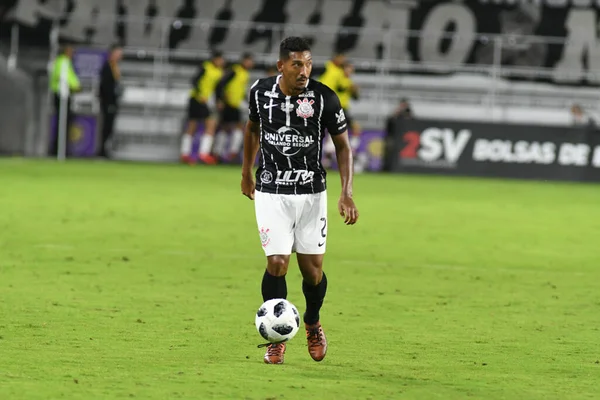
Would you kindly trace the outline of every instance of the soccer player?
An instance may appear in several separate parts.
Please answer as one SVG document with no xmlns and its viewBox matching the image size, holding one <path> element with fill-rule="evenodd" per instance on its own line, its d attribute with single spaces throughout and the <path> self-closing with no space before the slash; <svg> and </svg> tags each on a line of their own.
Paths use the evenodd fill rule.
<svg viewBox="0 0 600 400">
<path fill-rule="evenodd" d="M 191 90 L 187 113 L 188 121 L 187 129 L 182 139 L 181 148 L 181 158 L 182 162 L 189 163 L 193 162 L 190 156 L 192 145 L 192 140 L 197 128 L 198 122 L 205 122 L 204 133 L 201 140 L 199 152 L 199 160 L 207 164 L 216 164 L 217 160 L 210 154 L 212 149 L 217 122 L 213 116 L 208 104 L 209 98 L 214 95 L 217 85 L 222 77 L 225 60 L 221 52 L 213 52 L 211 60 L 204 62 L 193 80 L 194 88 Z"/>
<path fill-rule="evenodd" d="M 217 105 L 220 112 L 220 130 L 217 134 L 215 142 L 215 153 L 220 156 L 226 161 L 230 161 L 239 154 L 243 141 L 243 129 L 241 112 L 240 107 L 246 96 L 248 86 L 249 72 L 254 66 L 252 54 L 247 53 L 242 56 L 241 62 L 232 66 L 228 72 L 224 75 L 216 89 Z M 227 132 L 231 132 L 231 139 L 228 151 L 223 148 L 227 137 Z"/>
<path fill-rule="evenodd" d="M 326 356 L 327 342 L 320 320 L 320 312 L 327 289 L 327 279 L 322 267 L 326 245 L 328 221 L 327 210 L 326 172 L 320 163 L 324 130 L 331 134 L 336 148 L 342 187 L 337 209 L 347 225 L 355 224 L 359 215 L 353 199 L 352 153 L 349 142 L 344 115 L 338 98 L 331 89 L 317 81 L 309 79 L 312 68 L 312 58 L 309 46 L 301 37 L 288 37 L 281 42 L 277 67 L 280 75 L 257 80 L 251 87 L 249 95 L 249 120 L 245 129 L 241 189 L 242 194 L 255 201 L 255 210 L 260 239 L 267 259 L 267 266 L 262 279 L 262 300 L 287 297 L 286 275 L 291 255 L 294 251 L 303 278 L 302 287 L 306 302 L 306 311 L 303 316 L 310 355 L 315 361 L 321 361 Z M 284 362 L 285 343 L 269 344 L 264 360 L 266 364 L 280 364 Z M 252 171 L 256 155 L 260 151 L 259 166 L 254 176 Z"/>
<path fill-rule="evenodd" d="M 343 74 L 335 83 L 335 89 L 333 89 L 337 94 L 344 112 L 347 124 L 351 135 L 350 140 L 351 147 L 355 155 L 360 142 L 361 127 L 353 117 L 352 119 L 349 109 L 351 99 L 358 99 L 359 93 L 358 87 L 353 81 L 351 77 L 354 72 L 354 67 L 351 62 L 347 61 L 342 65 Z M 325 139 L 324 150 L 325 156 L 323 161 L 330 164 L 335 152 L 335 147 L 330 136 Z M 358 168 L 354 168 L 356 173 Z"/>
<path fill-rule="evenodd" d="M 72 61 L 74 53 L 74 48 L 70 45 L 65 45 L 55 61 L 49 81 L 50 86 L 54 99 L 54 108 L 57 118 L 57 126 L 58 128 L 58 119 L 61 113 L 61 109 L 63 104 L 62 100 L 63 94 L 65 98 L 66 118 L 66 138 L 65 149 L 69 149 L 68 148 L 70 127 L 73 123 L 74 116 L 72 109 L 72 93 L 80 91 L 81 87 L 80 81 L 74 69 Z M 57 128 L 55 140 L 51 143 L 50 154 L 56 156 L 58 153 L 60 134 Z M 60 84 L 63 77 L 65 85 Z"/>
</svg>

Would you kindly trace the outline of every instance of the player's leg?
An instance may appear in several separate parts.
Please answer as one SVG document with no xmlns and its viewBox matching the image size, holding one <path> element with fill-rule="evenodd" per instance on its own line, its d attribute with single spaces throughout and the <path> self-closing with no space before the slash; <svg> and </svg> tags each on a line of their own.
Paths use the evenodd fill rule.
<svg viewBox="0 0 600 400">
<path fill-rule="evenodd" d="M 360 143 L 361 127 L 351 115 L 348 109 L 344 109 L 344 113 L 346 118 L 347 126 L 348 131 L 349 129 L 350 137 L 350 144 L 355 156 Z"/>
<path fill-rule="evenodd" d="M 325 136 L 323 147 L 323 158 L 322 162 L 325 168 L 328 168 L 332 166 L 333 160 L 335 156 L 335 147 L 332 139 L 330 133 Z"/>
<path fill-rule="evenodd" d="M 203 163 L 212 165 L 217 163 L 217 159 L 213 156 L 211 154 L 213 146 L 215 134 L 217 127 L 218 123 L 217 118 L 213 115 L 209 109 L 207 104 L 201 104 L 202 108 L 201 112 L 204 117 L 205 121 L 204 131 L 200 143 L 199 153 L 198 157 Z"/>
<path fill-rule="evenodd" d="M 327 340 L 321 324 L 320 312 L 327 292 L 327 277 L 323 270 L 323 260 L 326 247 L 327 229 L 327 194 L 325 191 L 314 195 L 308 195 L 303 211 L 297 224 L 296 237 L 297 260 L 303 277 L 302 289 L 306 302 L 306 310 L 304 317 L 309 353 L 315 361 L 320 361 L 325 357 L 327 350 Z"/>
<path fill-rule="evenodd" d="M 231 149 L 237 139 L 237 135 L 240 128 L 241 115 L 239 109 L 227 105 L 226 104 L 221 112 L 221 120 L 226 129 L 223 142 L 219 149 L 222 150 L 216 154 L 225 162 L 231 162 L 238 153 L 232 154 Z M 217 133 L 217 137 L 216 142 L 220 142 L 219 137 L 221 133 Z M 229 143 L 226 143 L 229 136 Z M 243 141 L 243 132 L 242 134 L 242 143 Z"/>
<path fill-rule="evenodd" d="M 287 298 L 286 276 L 294 242 L 293 229 L 294 220 L 290 216 L 289 208 L 285 201 L 285 196 L 266 193 L 255 191 L 255 211 L 261 244 L 267 258 L 267 266 L 262 279 L 261 290 L 264 301 L 276 298 Z M 285 343 L 269 345 L 263 361 L 269 364 L 283 364 L 285 349 Z"/>
<path fill-rule="evenodd" d="M 187 163 L 192 163 L 191 154 L 193 138 L 196 132 L 198 124 L 198 120 L 202 118 L 200 111 L 200 104 L 194 98 L 190 98 L 188 103 L 187 116 L 187 124 L 186 129 L 182 137 L 181 144 L 181 150 L 180 154 L 182 162 Z"/>
<path fill-rule="evenodd" d="M 359 154 L 358 149 L 360 145 L 360 141 L 362 132 L 360 124 L 346 111 L 345 113 L 348 127 L 350 135 L 350 145 L 353 153 L 354 163 L 354 173 L 360 173 L 364 171 L 366 167 L 367 161 L 367 154 L 363 152 Z"/>
<path fill-rule="evenodd" d="M 239 155 L 241 151 L 244 137 L 242 120 L 240 108 L 232 108 L 231 111 L 232 123 L 234 124 L 233 129 L 231 135 L 231 139 L 228 154 L 228 158 L 230 161 L 236 159 Z"/>
<path fill-rule="evenodd" d="M 223 118 L 220 118 L 220 122 L 218 126 L 217 132 L 215 136 L 214 147 L 213 152 L 215 156 L 225 161 L 226 161 L 227 148 L 229 132 L 231 132 L 232 128 L 230 123 L 226 122 Z"/>
<path fill-rule="evenodd" d="M 55 93 L 53 97 L 53 104 L 54 108 L 53 110 L 56 116 L 56 127 L 55 131 L 56 135 L 51 140 L 48 153 L 49 156 L 57 156 L 58 145 L 59 133 L 59 128 L 58 130 L 59 122 L 60 111 L 61 99 L 59 94 Z"/>
</svg>

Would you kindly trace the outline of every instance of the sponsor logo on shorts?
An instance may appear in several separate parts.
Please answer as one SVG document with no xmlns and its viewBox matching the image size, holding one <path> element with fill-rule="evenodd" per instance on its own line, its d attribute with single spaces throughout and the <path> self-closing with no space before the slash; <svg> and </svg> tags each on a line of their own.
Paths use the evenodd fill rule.
<svg viewBox="0 0 600 400">
<path fill-rule="evenodd" d="M 266 247 L 270 242 L 270 238 L 268 234 L 269 233 L 269 229 L 266 229 L 263 227 L 262 226 L 259 232 L 262 247 Z"/>
<path fill-rule="evenodd" d="M 268 184 L 272 182 L 273 180 L 273 174 L 269 171 L 265 170 L 264 172 L 263 170 L 260 176 L 260 181 L 264 184 Z"/>
</svg>

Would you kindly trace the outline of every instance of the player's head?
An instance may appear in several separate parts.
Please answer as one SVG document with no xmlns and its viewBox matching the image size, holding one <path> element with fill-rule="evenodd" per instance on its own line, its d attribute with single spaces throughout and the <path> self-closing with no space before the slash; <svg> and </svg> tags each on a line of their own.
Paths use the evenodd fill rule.
<svg viewBox="0 0 600 400">
<path fill-rule="evenodd" d="M 224 68 L 225 64 L 225 59 L 222 52 L 218 50 L 216 50 L 212 52 L 211 57 L 211 62 L 218 68 Z"/>
<path fill-rule="evenodd" d="M 115 44 L 111 46 L 110 50 L 110 54 L 109 56 L 111 61 L 116 62 L 117 62 L 121 60 L 123 56 L 123 50 L 122 46 L 118 44 Z"/>
<path fill-rule="evenodd" d="M 303 90 L 306 85 L 312 71 L 312 57 L 309 44 L 302 37 L 288 37 L 283 39 L 280 45 L 279 59 L 277 63 L 278 71 L 282 74 L 282 78 L 290 89 L 299 90 Z"/>
<path fill-rule="evenodd" d="M 67 43 L 66 43 L 62 45 L 61 52 L 64 55 L 70 58 L 72 58 L 74 53 L 74 49 L 72 45 Z"/>
<path fill-rule="evenodd" d="M 332 58 L 332 62 L 339 67 L 342 67 L 346 62 L 346 55 L 340 52 L 337 52 Z"/>
<path fill-rule="evenodd" d="M 254 62 L 253 55 L 250 53 L 244 53 L 242 56 L 241 60 L 241 64 L 244 69 L 249 70 L 253 68 L 254 66 Z"/>
</svg>

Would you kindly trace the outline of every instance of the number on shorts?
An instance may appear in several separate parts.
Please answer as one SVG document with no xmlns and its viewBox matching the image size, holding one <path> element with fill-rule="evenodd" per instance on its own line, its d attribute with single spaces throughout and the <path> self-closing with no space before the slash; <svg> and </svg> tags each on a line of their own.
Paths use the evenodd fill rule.
<svg viewBox="0 0 600 400">
<path fill-rule="evenodd" d="M 321 230 L 321 235 L 324 239 L 326 237 L 327 219 L 324 217 L 320 219 L 323 223 L 323 226 Z"/>
</svg>

